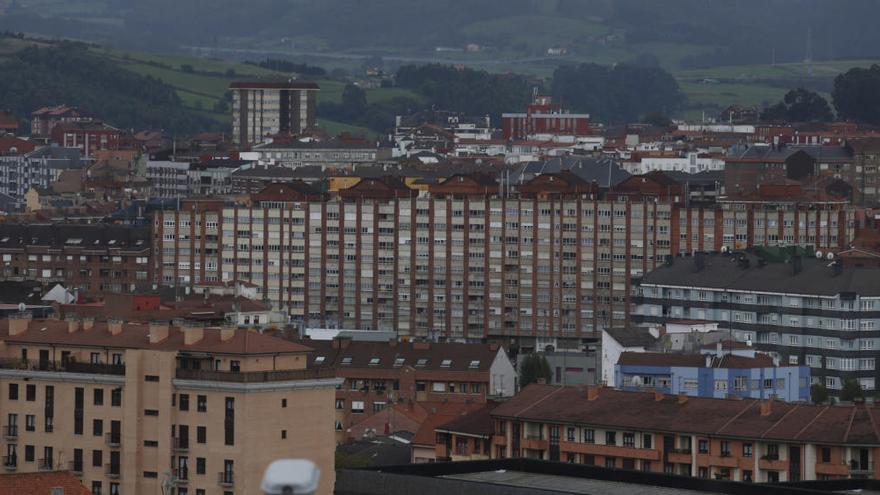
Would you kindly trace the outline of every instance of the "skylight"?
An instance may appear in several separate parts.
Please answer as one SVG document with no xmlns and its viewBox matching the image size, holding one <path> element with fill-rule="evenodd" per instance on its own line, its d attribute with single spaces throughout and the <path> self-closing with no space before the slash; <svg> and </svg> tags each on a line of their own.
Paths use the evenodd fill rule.
<svg viewBox="0 0 880 495">
<path fill-rule="evenodd" d="M 315 359 L 314 364 L 322 364 L 325 360 L 325 356 L 317 356 Z"/>
<path fill-rule="evenodd" d="M 350 357 L 343 357 L 343 358 L 341 362 L 342 365 L 350 365 L 352 361 L 352 358 Z"/>
<path fill-rule="evenodd" d="M 441 368 L 447 368 L 451 367 L 452 361 L 451 359 L 443 359 L 441 363 Z"/>
<path fill-rule="evenodd" d="M 405 362 L 405 358 L 396 358 L 394 363 L 394 367 L 402 367 Z"/>
<path fill-rule="evenodd" d="M 471 362 L 470 360 L 469 367 L 471 369 L 476 369 L 480 367 L 480 360 L 472 360 Z"/>
<path fill-rule="evenodd" d="M 82 243 L 82 239 L 80 238 L 69 238 L 68 240 L 67 238 L 66 244 L 75 245 L 81 244 Z"/>
<path fill-rule="evenodd" d="M 428 361 L 428 359 L 426 358 L 421 358 L 417 360 L 416 367 L 425 367 Z"/>
<path fill-rule="evenodd" d="M 374 357 L 370 359 L 369 364 L 371 366 L 375 366 L 379 364 L 380 364 L 381 359 L 379 358 Z"/>
</svg>

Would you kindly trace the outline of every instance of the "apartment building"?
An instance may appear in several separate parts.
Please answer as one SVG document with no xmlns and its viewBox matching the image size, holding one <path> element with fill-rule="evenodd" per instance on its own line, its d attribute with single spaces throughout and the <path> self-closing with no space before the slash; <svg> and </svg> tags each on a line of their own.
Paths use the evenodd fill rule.
<svg viewBox="0 0 880 495">
<path fill-rule="evenodd" d="M 347 429 L 394 404 L 410 402 L 485 403 L 488 397 L 509 397 L 515 394 L 517 374 L 503 347 L 496 344 L 471 344 L 416 342 L 377 342 L 355 341 L 343 338 L 330 341 L 302 340 L 302 344 L 314 349 L 309 366 L 318 369 L 335 369 L 336 376 L 344 380 L 342 387 L 336 391 L 336 428 L 338 441 L 345 441 Z"/>
<path fill-rule="evenodd" d="M 880 477 L 875 459 L 880 453 L 880 437 L 875 426 L 880 416 L 876 407 L 863 404 L 832 406 L 788 403 L 772 400 L 704 398 L 668 395 L 658 392 L 629 392 L 597 387 L 562 387 L 546 385 L 531 385 L 514 398 L 499 405 L 490 413 L 495 421 L 491 458 L 522 457 L 715 479 L 754 482 L 780 482 L 825 479 Z"/>
<path fill-rule="evenodd" d="M 303 186 L 288 189 L 282 197 L 225 205 L 220 209 L 195 209 L 186 201 L 179 210 L 158 212 L 154 220 L 157 277 L 162 285 L 190 285 L 206 281 L 244 281 L 258 285 L 261 296 L 307 327 L 393 330 L 402 335 L 474 340 L 489 337 L 522 337 L 526 347 L 553 345 L 556 339 L 597 338 L 600 327 L 625 325 L 629 318 L 631 279 L 662 265 L 667 256 L 758 243 L 780 243 L 796 236 L 819 246 L 839 248 L 852 237 L 852 211 L 843 203 L 807 206 L 794 203 L 731 203 L 721 207 L 684 208 L 672 200 L 608 201 L 599 199 L 577 182 L 544 174 L 533 181 L 555 185 L 503 196 L 483 179 L 464 180 L 460 175 L 431 187 L 428 194 L 419 194 L 394 178 L 365 179 L 331 197 L 315 201 Z M 758 216 L 760 229 L 747 223 Z"/>
<path fill-rule="evenodd" d="M 379 148 L 375 142 L 358 139 L 354 140 L 330 139 L 325 141 L 302 141 L 296 140 L 284 142 L 280 141 L 255 146 L 250 152 L 241 153 L 243 158 L 256 161 L 262 165 L 279 165 L 292 168 L 311 166 L 317 166 L 345 168 L 360 165 L 375 165 L 377 160 L 386 160 L 391 158 L 391 150 L 387 148 Z"/>
<path fill-rule="evenodd" d="M 3 468 L 8 472 L 34 472 L 67 469 L 95 493 L 168 495 L 224 495 L 258 493 L 263 471 L 275 459 L 301 456 L 315 461 L 321 470 L 319 494 L 331 494 L 334 480 L 333 395 L 339 381 L 326 371 L 306 369 L 308 347 L 251 331 L 232 328 L 208 328 L 189 323 L 171 327 L 166 321 L 143 324 L 87 320 L 35 320 L 28 314 L 16 314 L 0 323 L 0 338 L 3 342 L 0 363 L 0 406 L 3 412 Z"/>
<path fill-rule="evenodd" d="M 729 329 L 736 340 L 752 342 L 756 349 L 768 353 L 783 363 L 811 367 L 812 382 L 825 384 L 836 395 L 847 379 L 857 379 L 866 393 L 873 396 L 877 381 L 876 349 L 880 348 L 880 312 L 880 287 L 877 283 L 880 268 L 847 263 L 840 260 L 829 261 L 828 256 L 803 258 L 793 257 L 787 262 L 769 262 L 747 252 L 733 255 L 707 255 L 700 262 L 678 259 L 647 274 L 634 286 L 635 322 L 654 324 L 685 318 L 720 322 L 720 329 Z"/>
<path fill-rule="evenodd" d="M 0 229 L 0 279 L 17 281 L 32 280 L 48 286 L 60 283 L 72 292 L 79 291 L 94 295 L 109 293 L 130 293 L 152 289 L 152 268 L 150 263 L 152 247 L 149 228 L 98 224 L 1 224 Z"/>
<path fill-rule="evenodd" d="M 85 167 L 86 163 L 78 149 L 54 147 L 41 147 L 31 152 L 5 156 L 0 156 L 0 194 L 8 196 L 10 200 L 7 211 L 20 211 L 24 209 L 26 202 L 25 196 L 31 188 L 46 189 L 58 180 L 62 173 L 69 170 L 79 171 Z"/>
<path fill-rule="evenodd" d="M 230 84 L 233 99 L 232 112 L 232 133 L 233 143 L 243 148 L 248 148 L 264 141 L 265 137 L 282 133 L 300 134 L 315 127 L 316 121 L 315 111 L 316 107 L 316 97 L 319 86 L 313 82 L 289 81 L 283 82 L 261 81 L 243 81 Z"/>
<path fill-rule="evenodd" d="M 854 155 L 854 174 L 856 188 L 854 200 L 859 204 L 867 206 L 877 206 L 880 202 L 880 165 L 880 139 L 874 138 L 847 140 L 846 148 Z"/>
<path fill-rule="evenodd" d="M 764 399 L 775 398 L 786 401 L 810 401 L 810 367 L 782 363 L 778 366 L 767 354 L 756 353 L 751 356 L 743 356 L 720 350 L 716 352 L 701 354 L 664 353 L 650 352 L 625 352 L 621 354 L 615 366 L 613 381 L 615 387 L 623 390 L 640 391 L 656 390 L 665 393 L 718 398 L 735 397 Z"/>
<path fill-rule="evenodd" d="M 55 127 L 62 123 L 89 122 L 94 119 L 78 108 L 65 105 L 61 105 L 53 107 L 43 107 L 31 113 L 31 135 L 35 137 L 48 138 Z"/>
<path fill-rule="evenodd" d="M 113 150 L 120 150 L 123 144 L 124 131 L 97 121 L 87 122 L 66 122 L 56 125 L 50 132 L 52 142 L 62 147 L 79 149 L 84 157 L 89 158 L 100 151 Z"/>
</svg>

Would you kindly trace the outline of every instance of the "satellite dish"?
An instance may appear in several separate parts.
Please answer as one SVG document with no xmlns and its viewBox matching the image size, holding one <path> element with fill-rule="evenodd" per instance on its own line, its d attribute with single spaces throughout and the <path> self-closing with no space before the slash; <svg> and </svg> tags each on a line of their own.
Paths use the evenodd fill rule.
<svg viewBox="0 0 880 495">
<path fill-rule="evenodd" d="M 728 246 L 722 246 L 721 249 L 721 253 L 727 253 L 729 250 Z"/>
<path fill-rule="evenodd" d="M 22 313 L 26 311 L 26 307 L 25 303 L 21 302 L 23 303 L 19 303 L 18 308 L 19 312 L 23 312 Z"/>
<path fill-rule="evenodd" d="M 632 385 L 635 387 L 641 387 L 642 385 L 642 380 L 640 376 L 636 375 L 632 377 Z"/>
<path fill-rule="evenodd" d="M 827 260 L 833 260 L 835 256 L 834 253 L 830 252 L 828 252 L 826 256 Z"/>
<path fill-rule="evenodd" d="M 823 254 L 822 251 L 817 250 L 815 253 L 815 257 L 818 259 L 822 259 L 823 258 Z"/>
</svg>

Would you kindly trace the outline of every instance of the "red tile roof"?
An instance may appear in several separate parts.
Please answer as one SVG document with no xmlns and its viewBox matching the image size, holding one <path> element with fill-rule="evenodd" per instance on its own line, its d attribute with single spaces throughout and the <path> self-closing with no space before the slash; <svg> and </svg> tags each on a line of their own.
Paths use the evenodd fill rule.
<svg viewBox="0 0 880 495">
<path fill-rule="evenodd" d="M 763 354 L 758 354 L 754 357 L 740 356 L 727 354 L 720 358 L 710 354 L 649 353 L 625 352 L 620 355 L 617 364 L 630 366 L 689 367 L 701 368 L 707 366 L 707 357 L 711 358 L 710 367 L 717 368 L 734 368 L 738 369 L 767 368 L 775 366 L 771 357 Z"/>
<path fill-rule="evenodd" d="M 649 431 L 677 432 L 725 437 L 760 438 L 770 440 L 807 442 L 829 445 L 854 444 L 880 446 L 880 407 L 861 404 L 832 406 L 766 401 L 770 411 L 762 415 L 762 401 L 754 399 L 722 399 L 690 397 L 681 402 L 676 396 L 663 396 L 659 401 L 653 392 L 629 392 L 602 387 L 593 401 L 588 399 L 588 387 L 566 387 L 535 384 L 528 387 L 513 398 L 494 409 L 491 416 L 523 420 Z"/>
<path fill-rule="evenodd" d="M 428 416 L 422 423 L 415 435 L 412 441 L 412 445 L 419 445 L 434 446 L 436 439 L 435 431 L 438 427 L 467 414 L 483 408 L 486 404 L 478 403 L 456 403 L 422 402 L 421 404 L 428 412 Z"/>
<path fill-rule="evenodd" d="M 52 495 L 52 488 L 63 488 L 64 495 L 91 495 L 90 490 L 85 487 L 78 478 L 65 471 L 54 471 L 52 472 L 20 473 L 0 475 L 0 495 Z"/>
<path fill-rule="evenodd" d="M 233 336 L 225 341 L 221 340 L 220 328 L 204 328 L 204 338 L 190 345 L 185 345 L 183 331 L 176 327 L 170 327 L 167 338 L 155 344 L 149 342 L 150 324 L 126 323 L 121 333 L 113 336 L 109 331 L 107 322 L 96 322 L 92 328 L 69 333 L 67 321 L 46 319 L 31 321 L 28 328 L 24 333 L 14 336 L 9 335 L 9 319 L 0 322 L 0 341 L 14 343 L 67 345 L 76 346 L 155 350 L 166 351 L 196 351 L 213 353 L 242 355 L 247 354 L 277 354 L 310 352 L 311 348 L 300 344 L 250 330 L 236 330 Z"/>
<path fill-rule="evenodd" d="M 490 401 L 483 407 L 477 410 L 458 417 L 450 421 L 439 426 L 436 431 L 456 433 L 479 436 L 487 438 L 493 434 L 494 430 L 494 420 L 491 416 L 492 411 L 499 403 Z"/>
</svg>

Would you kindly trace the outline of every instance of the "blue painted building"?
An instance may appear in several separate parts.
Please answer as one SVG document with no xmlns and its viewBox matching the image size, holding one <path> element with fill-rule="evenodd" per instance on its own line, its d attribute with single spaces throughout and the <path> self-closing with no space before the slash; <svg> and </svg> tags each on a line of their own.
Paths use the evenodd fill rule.
<svg viewBox="0 0 880 495">
<path fill-rule="evenodd" d="M 727 397 L 768 398 L 774 396 L 782 401 L 810 401 L 810 368 L 806 366 L 778 366 L 770 356 L 752 352 L 750 356 L 739 353 L 676 354 L 672 353 L 645 353 L 623 352 L 615 367 L 614 383 L 616 388 L 631 391 L 654 390 L 668 394 L 685 394 L 691 396 L 723 398 Z"/>
</svg>

